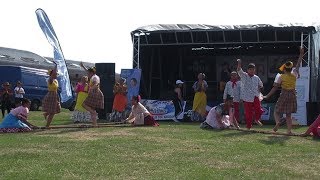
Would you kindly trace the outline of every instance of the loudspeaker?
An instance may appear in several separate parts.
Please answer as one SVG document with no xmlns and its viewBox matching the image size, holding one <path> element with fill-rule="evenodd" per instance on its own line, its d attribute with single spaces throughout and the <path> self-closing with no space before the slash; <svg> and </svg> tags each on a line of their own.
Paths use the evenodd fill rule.
<svg viewBox="0 0 320 180">
<path fill-rule="evenodd" d="M 115 63 L 96 63 L 95 65 L 96 69 L 96 73 L 100 78 L 100 88 L 104 95 L 104 110 L 102 110 L 98 111 L 98 115 L 99 119 L 106 119 L 106 114 L 112 112 L 113 96 L 114 98 L 113 91 L 113 87 L 115 83 Z"/>
<path fill-rule="evenodd" d="M 307 124 L 308 126 L 312 124 L 318 116 L 320 111 L 320 102 L 308 102 L 306 103 L 307 107 Z"/>
</svg>

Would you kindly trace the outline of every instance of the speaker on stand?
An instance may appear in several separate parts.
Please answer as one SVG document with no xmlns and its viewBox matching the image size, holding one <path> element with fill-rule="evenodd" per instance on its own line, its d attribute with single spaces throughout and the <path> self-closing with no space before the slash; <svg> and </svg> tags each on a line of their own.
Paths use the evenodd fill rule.
<svg viewBox="0 0 320 180">
<path fill-rule="evenodd" d="M 315 121 L 319 114 L 320 110 L 320 102 L 308 102 L 306 103 L 307 111 L 307 125 L 309 126 Z"/>
<path fill-rule="evenodd" d="M 96 69 L 96 73 L 100 78 L 100 88 L 102 92 L 104 95 L 104 109 L 102 110 L 98 110 L 98 118 L 101 119 L 107 119 L 107 114 L 112 112 L 113 99 L 114 97 L 113 93 L 113 89 L 115 82 L 115 63 L 96 63 L 95 65 Z"/>
</svg>

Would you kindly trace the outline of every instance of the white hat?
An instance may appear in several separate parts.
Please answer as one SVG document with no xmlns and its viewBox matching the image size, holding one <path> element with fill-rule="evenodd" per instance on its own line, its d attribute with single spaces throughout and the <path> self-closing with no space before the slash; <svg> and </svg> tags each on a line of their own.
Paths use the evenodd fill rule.
<svg viewBox="0 0 320 180">
<path fill-rule="evenodd" d="M 180 80 L 178 80 L 177 79 L 176 84 L 183 84 L 184 82 Z"/>
</svg>

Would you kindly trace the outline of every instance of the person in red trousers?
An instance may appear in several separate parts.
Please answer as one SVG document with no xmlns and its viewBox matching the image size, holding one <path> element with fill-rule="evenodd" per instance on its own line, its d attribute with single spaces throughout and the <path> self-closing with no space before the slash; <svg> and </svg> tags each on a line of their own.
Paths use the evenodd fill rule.
<svg viewBox="0 0 320 180">
<path fill-rule="evenodd" d="M 252 124 L 253 114 L 255 117 L 255 121 L 258 125 L 262 126 L 260 119 L 263 112 L 262 108 L 261 107 L 261 103 L 259 98 L 261 95 L 261 89 L 263 88 L 263 84 L 260 78 L 256 75 L 255 74 L 255 64 L 251 63 L 248 66 L 247 72 L 244 72 L 241 67 L 241 60 L 237 58 L 238 67 L 237 65 L 237 70 L 239 77 L 240 75 L 242 85 L 241 88 L 241 97 L 244 103 L 244 108 L 246 124 L 247 129 L 249 130 L 252 128 Z"/>
</svg>

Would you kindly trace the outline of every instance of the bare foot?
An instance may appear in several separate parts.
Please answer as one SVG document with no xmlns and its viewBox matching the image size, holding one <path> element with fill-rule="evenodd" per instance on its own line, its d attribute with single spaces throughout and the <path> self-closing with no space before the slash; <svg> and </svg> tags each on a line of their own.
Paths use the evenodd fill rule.
<svg viewBox="0 0 320 180">
<path fill-rule="evenodd" d="M 258 121 L 254 121 L 258 124 L 256 125 L 263 126 L 262 122 L 260 120 L 256 120 Z"/>
<path fill-rule="evenodd" d="M 47 120 L 48 113 L 47 115 L 47 113 L 43 113 L 44 119 Z"/>
<path fill-rule="evenodd" d="M 300 134 L 299 136 L 303 137 L 307 137 L 309 135 L 305 133 Z"/>
<path fill-rule="evenodd" d="M 279 127 L 279 124 L 278 123 L 274 126 L 273 131 L 276 132 L 277 132 Z"/>
</svg>

